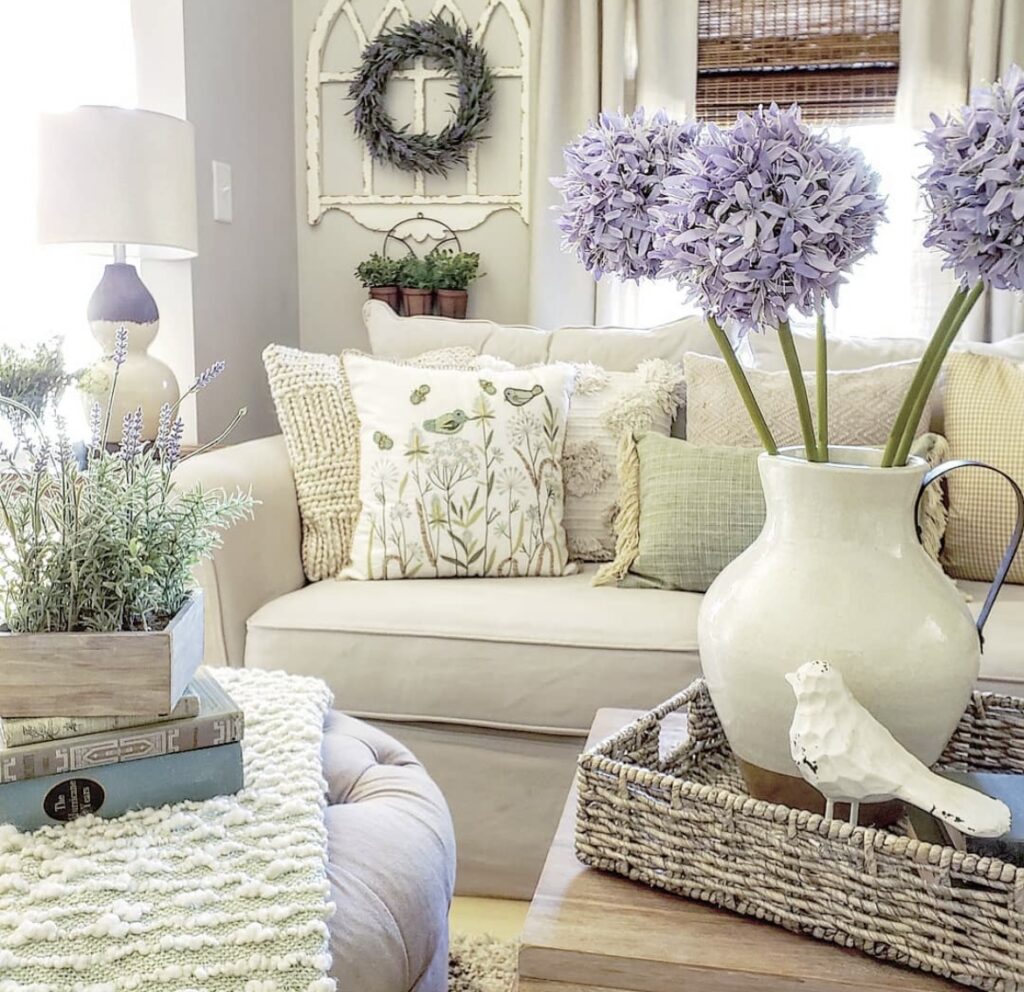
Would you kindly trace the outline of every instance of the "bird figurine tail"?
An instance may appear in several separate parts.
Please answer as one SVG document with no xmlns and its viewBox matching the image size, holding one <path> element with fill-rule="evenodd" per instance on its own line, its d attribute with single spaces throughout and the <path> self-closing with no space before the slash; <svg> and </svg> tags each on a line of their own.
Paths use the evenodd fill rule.
<svg viewBox="0 0 1024 992">
<path fill-rule="evenodd" d="M 1009 808 L 1002 802 L 958 783 L 934 775 L 928 781 L 906 782 L 896 794 L 896 798 L 928 812 L 966 834 L 973 836 L 995 838 L 1005 834 L 1011 829 L 1011 816 Z"/>
</svg>

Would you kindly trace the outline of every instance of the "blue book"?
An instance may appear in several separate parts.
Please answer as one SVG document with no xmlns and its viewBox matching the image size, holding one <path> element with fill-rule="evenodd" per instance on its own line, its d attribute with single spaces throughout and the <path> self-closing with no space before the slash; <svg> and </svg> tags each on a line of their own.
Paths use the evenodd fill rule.
<svg viewBox="0 0 1024 992">
<path fill-rule="evenodd" d="M 105 818 L 116 817 L 129 810 L 160 806 L 186 800 L 203 800 L 240 791 L 244 786 L 241 744 L 236 742 L 218 746 L 46 776 L 0 785 L 0 823 L 9 823 L 21 830 L 32 830 L 43 826 L 59 824 L 89 813 Z"/>
</svg>

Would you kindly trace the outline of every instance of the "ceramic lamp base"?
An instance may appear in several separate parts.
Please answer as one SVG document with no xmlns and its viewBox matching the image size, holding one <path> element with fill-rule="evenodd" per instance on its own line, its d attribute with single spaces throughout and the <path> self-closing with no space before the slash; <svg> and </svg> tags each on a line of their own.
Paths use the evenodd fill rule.
<svg viewBox="0 0 1024 992">
<path fill-rule="evenodd" d="M 152 440 L 156 435 L 161 405 L 176 403 L 180 396 L 178 383 L 170 366 L 146 352 L 159 331 L 159 314 L 155 301 L 132 265 L 120 262 L 105 266 L 104 274 L 90 299 L 87 312 L 93 334 L 103 350 L 105 357 L 93 365 L 85 377 L 82 386 L 87 407 L 98 401 L 105 408 L 114 368 L 109 356 L 113 353 L 118 332 L 122 327 L 127 333 L 127 356 L 119 372 L 112 406 L 110 440 L 117 442 L 124 415 L 137 409 L 143 412 L 143 440 Z"/>
</svg>

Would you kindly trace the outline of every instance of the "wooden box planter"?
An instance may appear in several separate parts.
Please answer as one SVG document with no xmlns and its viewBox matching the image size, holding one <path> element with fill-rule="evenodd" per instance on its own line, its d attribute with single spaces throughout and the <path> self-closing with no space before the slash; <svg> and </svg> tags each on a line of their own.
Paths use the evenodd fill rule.
<svg viewBox="0 0 1024 992">
<path fill-rule="evenodd" d="M 160 631 L 99 633 L 22 633 L 0 632 L 0 715 L 9 717 L 165 714 L 173 709 L 203 658 L 204 616 L 202 592 L 194 591 L 168 625 Z"/>
</svg>

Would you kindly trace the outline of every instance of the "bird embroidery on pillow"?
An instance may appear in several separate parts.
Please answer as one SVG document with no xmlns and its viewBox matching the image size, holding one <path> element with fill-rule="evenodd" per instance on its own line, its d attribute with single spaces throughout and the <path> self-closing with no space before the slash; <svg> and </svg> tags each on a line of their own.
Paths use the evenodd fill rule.
<svg viewBox="0 0 1024 992">
<path fill-rule="evenodd" d="M 540 384 L 536 384 L 529 389 L 513 387 L 507 387 L 504 391 L 504 397 L 505 401 L 514 406 L 521 407 L 525 405 L 535 398 L 543 393 L 543 388 Z"/>
<path fill-rule="evenodd" d="M 439 434 L 450 435 L 458 433 L 469 419 L 466 413 L 459 408 L 434 418 L 423 421 L 423 427 L 427 432 Z"/>
</svg>

